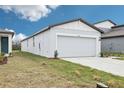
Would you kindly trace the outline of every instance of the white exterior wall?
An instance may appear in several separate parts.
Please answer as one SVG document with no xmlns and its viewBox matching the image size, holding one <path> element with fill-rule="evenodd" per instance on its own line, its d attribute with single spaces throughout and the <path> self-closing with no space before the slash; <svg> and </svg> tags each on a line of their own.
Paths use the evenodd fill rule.
<svg viewBox="0 0 124 93">
<path fill-rule="evenodd" d="M 106 28 L 111 29 L 112 26 L 116 26 L 115 25 L 108 21 L 106 21 L 93 25 L 99 28 Z"/>
<path fill-rule="evenodd" d="M 28 51 L 27 48 L 27 40 L 26 40 L 22 42 L 21 43 L 21 50 L 24 51 Z"/>
<path fill-rule="evenodd" d="M 85 24 L 79 21 L 75 21 L 77 22 L 73 22 L 66 24 L 58 26 L 55 27 L 50 30 L 51 39 L 49 40 L 51 40 L 50 44 L 51 42 L 50 53 L 50 57 L 54 57 L 54 52 L 56 49 L 57 43 L 56 45 L 57 39 L 57 34 L 70 35 L 74 36 L 72 35 L 78 35 L 79 37 L 79 35 L 83 37 L 95 37 L 97 39 L 96 44 L 97 49 L 96 47 L 97 51 L 96 52 L 96 56 L 100 56 L 101 48 L 101 41 L 99 41 L 101 36 L 101 33 L 92 28 Z M 87 41 L 86 43 L 88 43 Z"/>
<path fill-rule="evenodd" d="M 34 35 L 35 39 L 35 47 L 33 47 L 33 37 L 29 38 L 28 41 L 28 48 L 27 45 L 27 40 L 22 41 L 21 44 L 22 47 L 21 48 L 22 51 L 25 51 L 39 55 L 49 57 L 54 57 L 54 51 L 56 50 L 57 42 L 56 44 L 57 40 L 57 34 L 70 35 L 80 35 L 84 37 L 92 37 L 96 38 L 96 48 L 97 46 L 96 56 L 99 56 L 101 51 L 101 41 L 99 41 L 100 37 L 101 37 L 101 33 L 92 28 L 85 24 L 79 21 L 75 21 L 75 22 L 68 23 L 61 25 L 53 27 L 48 31 L 46 31 L 35 36 Z M 41 45 L 41 50 L 39 50 L 39 41 Z M 87 41 L 86 43 L 88 43 Z"/>
<path fill-rule="evenodd" d="M 35 36 L 34 37 L 35 46 L 33 46 L 33 37 L 30 38 L 21 42 L 21 50 L 24 51 L 39 55 L 49 57 L 50 52 L 49 54 L 50 50 L 50 31 L 46 31 L 44 32 L 39 34 Z M 39 49 L 39 42 L 40 44 L 41 49 Z M 28 42 L 28 47 L 27 45 Z"/>
<path fill-rule="evenodd" d="M 12 35 L 10 35 L 8 36 L 9 40 L 8 39 L 9 43 L 8 46 L 9 44 L 9 51 L 7 52 L 12 53 Z"/>
</svg>

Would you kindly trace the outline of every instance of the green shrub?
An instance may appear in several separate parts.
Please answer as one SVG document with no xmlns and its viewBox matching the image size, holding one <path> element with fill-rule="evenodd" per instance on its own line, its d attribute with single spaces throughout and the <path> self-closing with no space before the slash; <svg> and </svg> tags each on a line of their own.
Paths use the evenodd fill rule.
<svg viewBox="0 0 124 93">
<path fill-rule="evenodd" d="M 102 52 L 101 55 L 101 57 L 106 57 L 110 56 L 110 52 Z"/>
<path fill-rule="evenodd" d="M 20 44 L 16 44 L 12 46 L 12 49 L 15 50 L 21 50 L 21 45 Z"/>
<path fill-rule="evenodd" d="M 58 58 L 58 51 L 56 49 L 54 52 L 54 58 Z"/>
</svg>

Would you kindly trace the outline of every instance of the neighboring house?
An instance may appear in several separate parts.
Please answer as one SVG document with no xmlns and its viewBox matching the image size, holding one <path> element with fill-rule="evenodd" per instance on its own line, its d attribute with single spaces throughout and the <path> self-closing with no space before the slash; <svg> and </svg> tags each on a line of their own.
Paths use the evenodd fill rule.
<svg viewBox="0 0 124 93">
<path fill-rule="evenodd" d="M 118 25 L 120 26 L 115 26 L 111 28 L 111 31 L 102 35 L 102 51 L 105 52 L 115 52 L 124 53 L 124 25 Z"/>
<path fill-rule="evenodd" d="M 101 50 L 101 36 L 102 30 L 101 30 L 94 26 L 81 19 L 76 19 L 74 20 L 73 20 L 57 24 L 49 26 L 34 34 L 23 40 L 22 39 L 21 46 L 21 50 L 24 51 L 39 55 L 44 56 L 51 58 L 53 58 L 56 50 L 57 50 L 58 54 L 58 57 L 82 57 L 86 56 L 91 57 L 91 56 L 95 57 L 96 56 L 100 56 Z"/>
<path fill-rule="evenodd" d="M 8 54 L 12 52 L 12 38 L 14 34 L 15 33 L 10 31 L 6 30 L 8 31 L 1 29 L 0 30 L 0 53 L 7 53 Z"/>
<path fill-rule="evenodd" d="M 117 25 L 113 22 L 110 20 L 104 20 L 106 21 L 102 21 L 95 24 L 94 25 L 99 28 L 104 28 L 104 30 L 102 29 L 104 32 L 104 34 L 102 34 L 101 47 L 102 52 L 115 52 L 124 53 L 124 25 Z"/>
</svg>

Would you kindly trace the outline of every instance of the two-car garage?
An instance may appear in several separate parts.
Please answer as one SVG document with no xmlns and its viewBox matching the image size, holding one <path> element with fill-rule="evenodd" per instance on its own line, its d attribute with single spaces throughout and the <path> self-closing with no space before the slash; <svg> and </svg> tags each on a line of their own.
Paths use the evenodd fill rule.
<svg viewBox="0 0 124 93">
<path fill-rule="evenodd" d="M 52 58 L 55 56 L 55 51 L 57 51 L 58 57 L 95 57 L 100 55 L 101 49 L 101 39 L 100 41 L 102 31 L 96 27 L 92 25 L 81 19 L 75 19 L 77 20 L 73 20 L 64 22 L 50 26 L 40 31 L 35 34 L 34 34 L 23 40 L 22 39 L 21 46 L 21 50 L 24 51 L 33 53 L 39 55 L 47 57 Z"/>
<path fill-rule="evenodd" d="M 59 55 L 57 56 L 62 57 L 79 57 L 86 56 L 84 57 L 89 56 L 96 56 L 96 38 L 87 37 L 73 36 L 58 36 L 57 41 L 57 48 Z"/>
</svg>

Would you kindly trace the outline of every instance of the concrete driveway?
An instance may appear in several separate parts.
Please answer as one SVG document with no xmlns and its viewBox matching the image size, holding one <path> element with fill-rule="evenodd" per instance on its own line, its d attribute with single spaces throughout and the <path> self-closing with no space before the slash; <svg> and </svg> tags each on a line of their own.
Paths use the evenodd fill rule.
<svg viewBox="0 0 124 93">
<path fill-rule="evenodd" d="M 64 60 L 79 64 L 86 66 L 88 66 L 92 68 L 93 68 L 107 72 L 111 73 L 115 75 L 124 76 L 124 61 L 110 58 L 106 58 L 96 57 L 83 57 L 79 58 L 61 58 Z"/>
</svg>

